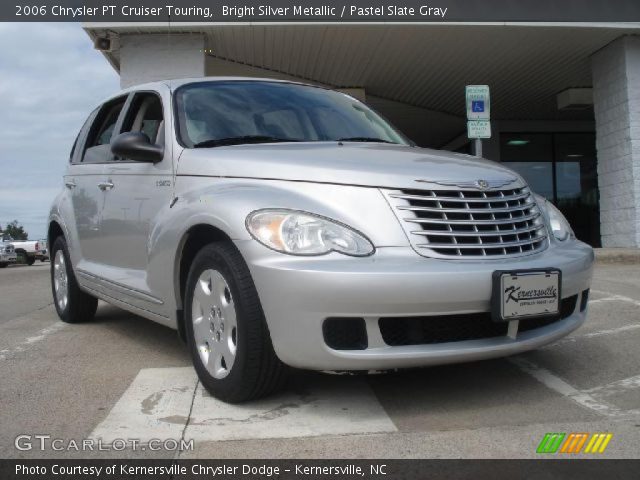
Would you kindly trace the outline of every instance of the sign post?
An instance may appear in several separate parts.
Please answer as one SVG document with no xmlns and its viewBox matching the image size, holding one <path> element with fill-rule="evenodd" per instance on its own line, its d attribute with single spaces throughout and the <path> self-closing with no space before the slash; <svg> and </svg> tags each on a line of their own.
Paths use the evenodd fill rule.
<svg viewBox="0 0 640 480">
<path fill-rule="evenodd" d="M 488 85 L 466 85 L 465 90 L 467 121 L 467 134 L 469 139 L 474 139 L 474 152 L 476 156 L 482 157 L 482 138 L 491 138 L 490 113 L 490 93 Z"/>
</svg>

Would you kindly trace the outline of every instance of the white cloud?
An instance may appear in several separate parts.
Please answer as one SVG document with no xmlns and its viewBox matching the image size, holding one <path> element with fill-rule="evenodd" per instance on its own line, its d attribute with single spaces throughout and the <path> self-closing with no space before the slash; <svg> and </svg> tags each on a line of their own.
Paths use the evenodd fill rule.
<svg viewBox="0 0 640 480">
<path fill-rule="evenodd" d="M 94 50 L 88 37 L 78 23 L 1 23 L 0 28 L 0 123 L 0 220 L 1 226 L 17 218 L 34 239 L 46 234 L 46 220 L 51 202 L 62 184 L 61 180 L 72 144 L 84 120 L 102 99 L 119 89 L 119 77 L 101 54 Z"/>
</svg>

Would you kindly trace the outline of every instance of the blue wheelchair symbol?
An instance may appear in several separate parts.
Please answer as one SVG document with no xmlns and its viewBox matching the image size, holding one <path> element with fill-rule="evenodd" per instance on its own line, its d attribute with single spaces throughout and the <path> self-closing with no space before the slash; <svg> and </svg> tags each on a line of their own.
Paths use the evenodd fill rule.
<svg viewBox="0 0 640 480">
<path fill-rule="evenodd" d="M 477 101 L 472 101 L 472 112 L 480 113 L 485 111 L 484 106 L 484 100 L 475 100 Z"/>
</svg>

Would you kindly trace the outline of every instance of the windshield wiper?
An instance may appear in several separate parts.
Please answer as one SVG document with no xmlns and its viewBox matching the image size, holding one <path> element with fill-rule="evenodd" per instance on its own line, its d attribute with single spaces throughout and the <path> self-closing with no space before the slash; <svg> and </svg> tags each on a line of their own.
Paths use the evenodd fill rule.
<svg viewBox="0 0 640 480">
<path fill-rule="evenodd" d="M 282 142 L 297 142 L 300 140 L 258 135 L 249 135 L 245 136 L 230 137 L 217 139 L 212 139 L 200 142 L 193 145 L 193 148 L 207 148 L 221 146 L 226 146 L 246 144 L 271 143 Z"/>
<path fill-rule="evenodd" d="M 358 142 L 372 142 L 383 143 L 396 144 L 398 143 L 374 137 L 346 137 L 344 138 L 340 138 L 336 141 Z"/>
</svg>

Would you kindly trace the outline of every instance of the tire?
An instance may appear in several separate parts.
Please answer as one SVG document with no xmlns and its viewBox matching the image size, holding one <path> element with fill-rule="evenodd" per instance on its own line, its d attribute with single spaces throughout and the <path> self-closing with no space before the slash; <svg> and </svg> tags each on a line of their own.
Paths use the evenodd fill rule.
<svg viewBox="0 0 640 480">
<path fill-rule="evenodd" d="M 8 265 L 8 263 L 0 263 L 0 268 L 6 268 Z"/>
<path fill-rule="evenodd" d="M 229 403 L 238 403 L 267 396 L 282 387 L 286 379 L 287 368 L 276 356 L 259 298 L 248 268 L 241 255 L 231 242 L 216 242 L 203 247 L 194 259 L 187 279 L 185 301 L 185 322 L 188 345 L 197 374 L 204 387 L 215 397 Z"/>
<path fill-rule="evenodd" d="M 26 263 L 28 266 L 32 266 L 35 262 L 35 256 L 30 256 L 26 255 Z"/>
<path fill-rule="evenodd" d="M 55 241 L 51 250 L 53 260 L 50 267 L 52 292 L 57 313 L 61 320 L 67 323 L 77 323 L 89 321 L 94 317 L 97 307 L 98 302 L 96 298 L 80 290 L 72 268 L 67 245 L 65 239 L 60 236 Z"/>
</svg>

